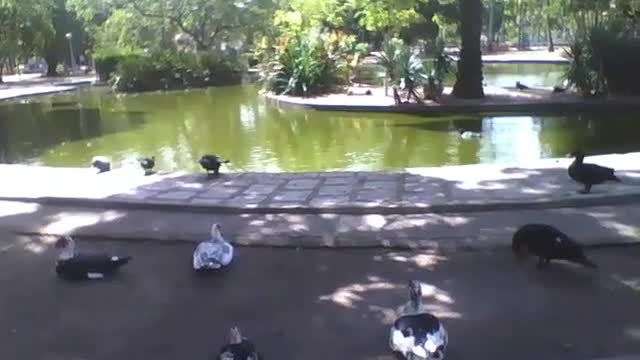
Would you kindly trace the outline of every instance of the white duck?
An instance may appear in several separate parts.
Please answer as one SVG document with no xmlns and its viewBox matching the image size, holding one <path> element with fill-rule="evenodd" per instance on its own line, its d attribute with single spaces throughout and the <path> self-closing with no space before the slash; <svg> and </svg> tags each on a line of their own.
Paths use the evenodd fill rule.
<svg viewBox="0 0 640 360">
<path fill-rule="evenodd" d="M 415 281 L 411 281 L 409 285 L 409 292 L 410 302 L 399 309 L 399 316 L 395 321 L 390 330 L 390 336 L 389 343 L 392 351 L 400 353 L 408 360 L 424 359 L 425 360 L 443 360 L 448 342 L 448 335 L 444 327 L 437 317 L 429 313 L 422 307 L 421 298 L 421 286 L 419 282 Z"/>
<path fill-rule="evenodd" d="M 197 271 L 201 271 L 216 270 L 229 265 L 233 258 L 234 249 L 232 245 L 224 240 L 220 224 L 214 223 L 211 227 L 211 238 L 198 244 L 193 254 L 193 268 Z"/>
</svg>

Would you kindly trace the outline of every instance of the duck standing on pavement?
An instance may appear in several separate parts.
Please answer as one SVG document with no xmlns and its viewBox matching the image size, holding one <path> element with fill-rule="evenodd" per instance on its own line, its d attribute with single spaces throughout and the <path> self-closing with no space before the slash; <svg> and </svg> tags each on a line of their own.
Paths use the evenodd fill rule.
<svg viewBox="0 0 640 360">
<path fill-rule="evenodd" d="M 193 269 L 198 272 L 206 272 L 220 269 L 229 265 L 234 257 L 234 250 L 233 246 L 224 240 L 220 224 L 214 223 L 211 227 L 209 239 L 198 244 L 193 254 Z"/>
<path fill-rule="evenodd" d="M 584 189 L 578 192 L 585 194 L 590 192 L 592 185 L 602 184 L 607 181 L 611 181 L 620 182 L 620 179 L 615 176 L 615 171 L 614 169 L 594 164 L 584 163 L 585 152 L 577 150 L 570 155 L 576 157 L 568 169 L 568 174 L 571 179 L 584 185 Z"/>
<path fill-rule="evenodd" d="M 54 247 L 60 250 L 56 264 L 56 273 L 62 278 L 70 280 L 85 280 L 102 279 L 116 272 L 122 266 L 126 264 L 131 260 L 131 256 L 118 256 L 103 254 L 78 254 L 75 250 L 75 241 L 69 236 L 65 236 L 58 238 Z"/>
<path fill-rule="evenodd" d="M 153 169 L 155 166 L 155 157 L 153 156 L 151 157 L 146 157 L 138 158 L 137 160 L 141 167 L 144 171 L 145 175 L 149 175 L 153 173 Z"/>
<path fill-rule="evenodd" d="M 444 327 L 438 318 L 424 309 L 422 305 L 421 295 L 422 296 L 420 283 L 414 280 L 409 283 L 409 303 L 401 307 L 398 311 L 398 316 L 390 330 L 389 344 L 391 349 L 394 353 L 400 353 L 408 360 L 420 359 L 429 360 L 443 360 L 448 344 L 448 334 Z"/>
<path fill-rule="evenodd" d="M 556 228 L 552 226 L 544 224 L 526 224 L 518 229 L 514 234 L 512 240 L 512 250 L 521 259 L 528 255 L 533 255 L 538 257 L 537 267 L 541 269 L 549 264 L 550 260 L 564 260 L 595 269 L 597 265 L 586 257 L 582 246 L 567 235 Z"/>
<path fill-rule="evenodd" d="M 258 353 L 254 344 L 249 338 L 243 338 L 237 326 L 230 329 L 230 336 L 229 343 L 223 346 L 220 351 L 218 356 L 218 360 L 264 360 L 264 358 Z"/>
<path fill-rule="evenodd" d="M 230 162 L 229 160 L 224 160 L 220 159 L 217 155 L 211 154 L 204 154 L 199 161 L 199 163 L 206 172 L 207 172 L 208 176 L 212 171 L 214 176 L 219 176 L 219 170 L 222 164 L 226 164 Z"/>
<path fill-rule="evenodd" d="M 97 169 L 99 174 L 100 173 L 107 172 L 111 170 L 111 162 L 107 157 L 101 156 L 94 156 L 91 163 L 92 167 Z"/>
</svg>

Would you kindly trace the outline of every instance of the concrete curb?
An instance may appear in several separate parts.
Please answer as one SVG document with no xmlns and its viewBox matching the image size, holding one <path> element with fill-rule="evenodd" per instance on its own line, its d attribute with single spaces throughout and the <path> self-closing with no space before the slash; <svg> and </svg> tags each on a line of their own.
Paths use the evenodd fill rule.
<svg viewBox="0 0 640 360">
<path fill-rule="evenodd" d="M 427 245 L 412 246 L 408 244 L 389 241 L 378 244 L 365 244 L 359 245 L 330 242 L 324 243 L 317 241 L 317 236 L 295 236 L 295 242 L 277 235 L 278 242 L 273 239 L 267 239 L 257 242 L 253 241 L 249 243 L 242 239 L 238 240 L 234 234 L 230 234 L 231 242 L 234 246 L 243 248 L 304 249 L 312 250 L 317 249 L 332 249 L 337 250 L 342 249 L 359 250 L 376 249 L 399 250 L 405 251 L 410 250 L 434 250 L 457 251 L 484 251 L 507 250 L 511 248 L 511 241 L 500 244 L 477 246 L 468 245 L 474 240 L 453 238 L 445 240 L 431 239 Z M 188 244 L 196 244 L 200 241 L 193 238 L 185 238 L 176 237 L 169 239 L 157 237 L 152 231 L 147 234 L 116 235 L 100 232 L 81 232 L 73 234 L 74 238 L 85 241 L 145 242 L 165 245 Z M 613 242 L 603 239 L 599 240 L 582 245 L 586 248 L 591 249 L 624 248 L 640 246 L 640 241 L 634 242 Z M 15 234 L 38 237 L 48 237 L 69 235 L 61 232 L 42 232 L 23 229 L 9 229 Z M 441 242 L 447 241 L 448 245 Z"/>
<path fill-rule="evenodd" d="M 76 206 L 80 207 L 143 210 L 182 211 L 198 213 L 249 214 L 303 214 L 307 215 L 324 214 L 363 215 L 371 214 L 390 215 L 399 215 L 453 213 L 467 213 L 493 211 L 528 210 L 566 208 L 577 208 L 612 205 L 622 205 L 640 203 L 640 193 L 620 194 L 586 195 L 577 198 L 529 200 L 525 201 L 463 202 L 451 202 L 447 204 L 439 204 L 419 206 L 413 205 L 405 205 L 401 203 L 383 205 L 363 206 L 338 206 L 316 207 L 309 206 L 255 207 L 243 207 L 200 204 L 185 204 L 172 202 L 152 201 L 140 201 L 124 199 L 99 199 L 64 197 L 0 197 L 0 201 L 32 202 L 44 205 L 69 206 Z"/>
<path fill-rule="evenodd" d="M 613 99 L 609 100 L 595 100 L 579 102 L 554 101 L 542 102 L 544 101 L 507 104 L 445 104 L 430 106 L 416 104 L 390 105 L 355 105 L 321 104 L 304 102 L 272 94 L 262 94 L 272 104 L 311 109 L 319 111 L 392 113 L 419 115 L 427 115 L 461 113 L 488 113 L 549 112 L 558 113 L 612 111 L 627 111 L 640 110 L 640 103 Z"/>
</svg>

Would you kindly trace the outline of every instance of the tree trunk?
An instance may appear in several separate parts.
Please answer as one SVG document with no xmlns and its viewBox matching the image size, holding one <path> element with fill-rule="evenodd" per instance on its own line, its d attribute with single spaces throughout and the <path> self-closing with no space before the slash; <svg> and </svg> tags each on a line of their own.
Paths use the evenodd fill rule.
<svg viewBox="0 0 640 360">
<path fill-rule="evenodd" d="M 3 73 L 4 65 L 4 61 L 0 61 L 0 84 L 3 84 L 4 83 L 3 76 L 2 77 Z"/>
<path fill-rule="evenodd" d="M 482 82 L 483 78 L 482 73 L 482 62 L 481 45 L 480 41 L 482 26 L 482 5 L 481 0 L 459 0 L 461 16 L 460 30 L 462 43 L 458 65 L 457 79 L 453 89 L 453 95 L 460 98 L 471 99 L 484 97 Z"/>
<path fill-rule="evenodd" d="M 49 77 L 53 77 L 58 76 L 57 72 L 57 68 L 59 61 L 55 47 L 55 45 L 51 45 L 51 48 L 47 50 L 47 51 L 44 57 L 46 62 L 47 62 L 47 71 L 46 76 Z"/>
<path fill-rule="evenodd" d="M 553 52 L 555 51 L 553 39 L 552 28 L 551 20 L 548 16 L 547 19 L 547 32 L 548 46 L 548 50 L 549 52 Z"/>
</svg>

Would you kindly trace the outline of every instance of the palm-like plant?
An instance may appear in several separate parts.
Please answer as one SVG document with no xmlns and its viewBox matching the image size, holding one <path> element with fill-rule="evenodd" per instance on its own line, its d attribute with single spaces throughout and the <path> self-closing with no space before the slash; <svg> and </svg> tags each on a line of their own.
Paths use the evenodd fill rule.
<svg viewBox="0 0 640 360">
<path fill-rule="evenodd" d="M 415 88 L 427 79 L 427 73 L 421 60 L 416 54 L 412 53 L 411 49 L 399 40 L 393 39 L 385 44 L 382 52 L 377 56 L 380 63 L 385 69 L 387 75 L 390 79 L 393 86 L 398 86 L 408 92 L 407 101 L 413 95 L 419 103 L 421 101 L 415 92 Z"/>
</svg>

